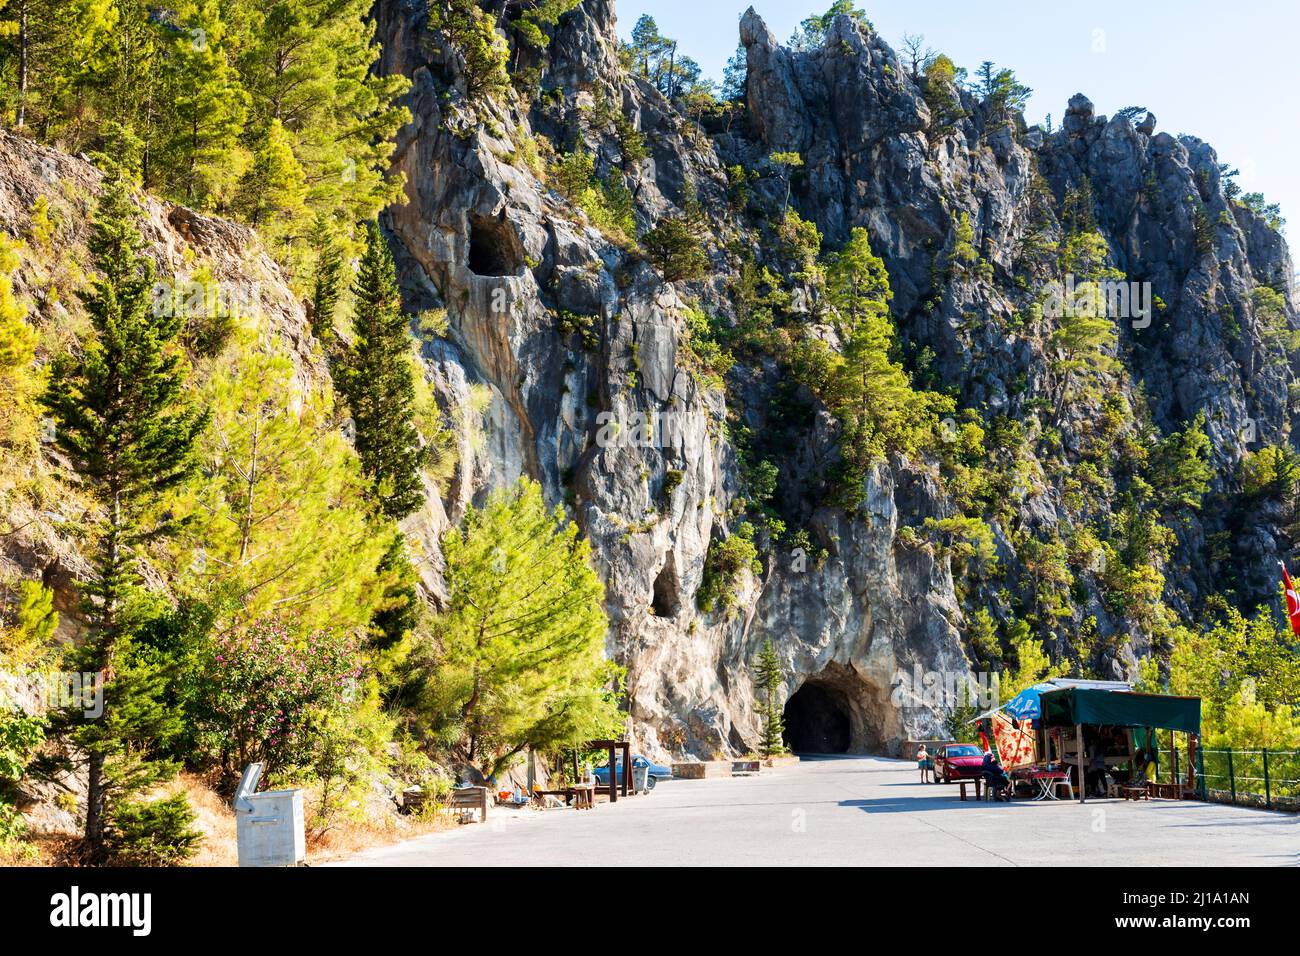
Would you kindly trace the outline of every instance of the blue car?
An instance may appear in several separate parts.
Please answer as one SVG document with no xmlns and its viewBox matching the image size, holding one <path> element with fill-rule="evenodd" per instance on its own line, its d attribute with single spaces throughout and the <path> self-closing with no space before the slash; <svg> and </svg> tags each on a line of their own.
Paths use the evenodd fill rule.
<svg viewBox="0 0 1300 956">
<path fill-rule="evenodd" d="M 631 760 L 634 773 L 644 767 L 648 768 L 647 779 L 647 789 L 653 789 L 657 782 L 672 778 L 672 768 L 652 763 L 642 755 L 634 755 Z M 598 784 L 607 786 L 609 782 L 609 766 L 604 766 L 594 769 L 593 774 Z M 616 773 L 621 781 L 622 765 L 620 760 L 616 765 Z"/>
</svg>

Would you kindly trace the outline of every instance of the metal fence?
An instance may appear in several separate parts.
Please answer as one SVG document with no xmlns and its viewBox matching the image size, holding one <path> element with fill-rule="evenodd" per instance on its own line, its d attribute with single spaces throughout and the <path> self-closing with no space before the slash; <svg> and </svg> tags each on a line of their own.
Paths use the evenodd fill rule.
<svg viewBox="0 0 1300 956">
<path fill-rule="evenodd" d="M 1198 789 L 1204 797 L 1226 798 L 1229 802 L 1262 805 L 1270 809 L 1279 806 L 1294 808 L 1300 801 L 1300 750 L 1263 750 L 1207 749 L 1198 752 Z"/>
<path fill-rule="evenodd" d="M 1294 810 L 1300 809 L 1300 750 L 1198 748 L 1196 752 L 1196 792 L 1200 799 L 1263 807 Z M 1185 781 L 1187 774 L 1188 751 L 1184 734 L 1176 735 L 1176 749 L 1170 750 L 1171 733 L 1158 730 L 1159 760 L 1156 780 L 1164 782 Z"/>
</svg>

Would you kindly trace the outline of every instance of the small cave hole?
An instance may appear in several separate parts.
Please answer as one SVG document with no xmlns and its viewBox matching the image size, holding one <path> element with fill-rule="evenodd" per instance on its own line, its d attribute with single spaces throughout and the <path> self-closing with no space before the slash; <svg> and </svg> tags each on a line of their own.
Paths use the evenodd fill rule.
<svg viewBox="0 0 1300 956">
<path fill-rule="evenodd" d="M 654 581 L 653 589 L 652 608 L 656 617 L 672 618 L 678 615 L 682 608 L 681 588 L 674 561 L 670 557 Z"/>
<path fill-rule="evenodd" d="M 468 264 L 470 271 L 479 276 L 514 276 L 520 273 L 524 259 L 522 245 L 516 231 L 503 214 L 498 218 L 485 217 L 477 214 L 471 214 L 469 220 L 469 245 Z"/>
</svg>

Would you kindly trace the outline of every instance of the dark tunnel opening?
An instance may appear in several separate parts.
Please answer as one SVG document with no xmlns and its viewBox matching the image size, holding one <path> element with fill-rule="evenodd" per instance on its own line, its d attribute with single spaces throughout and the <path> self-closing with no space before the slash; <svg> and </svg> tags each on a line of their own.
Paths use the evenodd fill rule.
<svg viewBox="0 0 1300 956">
<path fill-rule="evenodd" d="M 808 681 L 787 700 L 784 711 L 784 738 L 787 746 L 795 753 L 845 753 L 849 751 L 852 739 L 849 709 L 843 695 L 827 685 Z"/>
</svg>

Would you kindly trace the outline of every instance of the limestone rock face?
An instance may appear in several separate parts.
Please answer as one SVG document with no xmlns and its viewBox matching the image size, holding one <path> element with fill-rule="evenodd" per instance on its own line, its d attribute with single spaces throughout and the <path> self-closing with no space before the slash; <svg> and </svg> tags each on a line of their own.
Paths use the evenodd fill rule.
<svg viewBox="0 0 1300 956">
<path fill-rule="evenodd" d="M 763 573 L 746 576 L 734 615 L 704 614 L 695 607 L 710 544 L 737 532 L 745 484 L 733 428 L 767 429 L 782 374 L 762 358 L 743 359 L 720 390 L 693 372 L 685 345 L 688 307 L 734 317 L 729 291 L 742 265 L 725 243 L 746 235 L 723 169 L 761 169 L 771 151 L 798 151 L 805 160 L 791 202 L 833 249 L 860 225 L 889 269 L 896 322 L 906 348 L 928 351 L 934 376 L 957 390 L 961 404 L 1039 425 L 1027 405 L 1050 379 L 1050 327 L 1015 329 L 1026 298 L 1013 275 L 1039 197 L 1091 183 L 1097 222 L 1117 269 L 1150 287 L 1163 304 L 1147 322 L 1120 321 L 1120 356 L 1164 433 L 1205 412 L 1218 491 L 1226 488 L 1249 445 L 1240 428 L 1253 421 L 1255 442 L 1284 440 L 1293 367 L 1277 358 L 1255 318 L 1250 293 L 1261 282 L 1282 289 L 1294 327 L 1292 267 L 1284 241 L 1257 216 L 1225 198 L 1214 151 L 1195 139 L 1155 133 L 1155 119 L 1101 118 L 1083 93 L 1071 98 L 1058 131 L 1030 128 L 962 91 L 962 116 L 947 133 L 935 132 L 923 87 L 879 37 L 847 16 L 835 18 L 820 49 L 785 49 L 751 8 L 738 24 L 748 68 L 743 118 L 699 128 L 646 81 L 620 68 L 612 2 L 587 0 L 560 20 L 546 54 L 515 50 L 518 68 L 537 67 L 540 91 L 512 105 L 467 103 L 457 54 L 429 30 L 421 0 L 377 4 L 384 69 L 409 75 L 412 124 L 401 133 L 394 164 L 406 175 L 409 202 L 386 213 L 410 311 L 446 307 L 451 330 L 423 343 L 428 377 L 449 410 L 489 395 L 481 423 L 465 426 L 458 474 L 412 523 L 435 552 L 437 534 L 490 489 L 529 475 L 568 509 L 590 539 L 607 590 L 610 654 L 628 667 L 628 709 L 638 743 L 649 752 L 716 756 L 752 749 L 759 733 L 749 666 L 768 637 L 787 666 L 786 694 L 805 693 L 833 712 L 849 749 L 895 753 L 904 738 L 941 734 L 945 709 L 896 679 L 900 672 L 970 675 L 973 658 L 961 639 L 967 615 L 998 582 L 959 596 L 949 558 L 907 530 L 957 513 L 931 462 L 892 457 L 875 467 L 851 516 L 783 488 L 776 497 L 826 551 L 815 559 L 774 542 L 763 556 Z M 543 137 L 558 151 L 589 150 L 601 175 L 620 169 L 632 184 L 638 232 L 695 199 L 714 236 L 706 279 L 668 285 L 620 239 L 602 233 L 520 154 Z M 1218 583 L 1202 544 L 1227 518 L 1209 513 L 1192 520 L 1166 573 L 1175 603 Z M 1144 649 L 1142 633 L 1086 585 L 1074 613 L 1116 644 L 1105 666 L 1126 675 Z M 835 457 L 835 426 L 823 409 L 781 463 L 783 486 L 821 472 Z M 1022 527 L 1050 530 L 1068 515 L 1061 493 L 1032 468 L 1011 504 Z M 944 283 L 934 279 L 960 216 L 968 217 L 985 273 Z M 589 120 L 604 101 L 645 136 L 647 158 L 629 161 L 611 127 Z M 1241 558 L 1261 568 L 1277 549 L 1265 515 L 1245 520 Z M 785 188 L 773 176 L 758 176 L 749 208 L 777 215 Z M 1066 408 L 1060 441 L 1073 454 L 1096 407 Z M 992 527 L 1007 583 L 1024 568 L 1006 528 Z M 589 317 L 598 340 L 594 347 L 562 329 L 562 315 Z M 789 308 L 815 314 L 815 290 L 798 288 Z M 426 567 L 426 586 L 435 602 L 444 594 L 436 559 Z M 626 441 L 596 440 L 610 418 L 622 423 Z M 654 421 L 652 441 L 637 441 L 628 423 Z M 1207 250 L 1200 209 L 1210 218 L 1213 249 Z M 1237 318 L 1234 336 L 1221 325 L 1230 306 Z"/>
<path fill-rule="evenodd" d="M 1243 604 L 1264 600 L 1284 538 L 1279 507 L 1241 503 L 1239 465 L 1260 444 L 1290 442 L 1297 369 L 1281 343 L 1297 322 L 1292 262 L 1285 241 L 1266 219 L 1234 199 L 1211 146 L 1156 130 L 1155 118 L 1102 117 L 1083 93 L 1070 98 L 1059 129 L 1036 127 L 967 91 L 953 91 L 960 116 L 932 116 L 926 86 L 869 27 L 840 15 L 816 50 L 783 48 L 752 8 L 738 24 L 747 64 L 743 109 L 702 119 L 621 65 L 612 0 L 586 0 L 558 20 L 546 50 L 511 49 L 511 72 L 530 81 L 524 93 L 472 103 L 460 54 L 430 25 L 426 0 L 388 0 L 374 5 L 382 71 L 407 75 L 412 122 L 399 133 L 393 163 L 406 179 L 406 200 L 383 213 L 409 313 L 446 309 L 448 333 L 435 336 L 413 318 L 426 376 L 457 434 L 458 470 L 404 526 L 420 550 L 424 593 L 435 606 L 447 599 L 439 537 L 492 489 L 529 475 L 581 525 L 606 586 L 610 656 L 626 666 L 630 730 L 647 755 L 713 758 L 752 750 L 760 738 L 751 663 L 769 638 L 784 665 L 792 726 L 827 748 L 896 754 L 904 738 L 941 736 L 950 708 L 922 680 L 968 678 L 983 667 L 968 639 L 972 613 L 987 608 L 1000 624 L 1039 601 L 1024 545 L 1106 516 L 1107 502 L 1084 508 L 1060 472 L 1085 460 L 1105 396 L 1055 405 L 1057 319 L 1042 310 L 1044 272 L 1024 265 L 1036 244 L 1058 248 L 1066 201 L 1082 193 L 1116 275 L 1117 372 L 1104 389 L 1147 414 L 1153 436 L 1170 435 L 1203 413 L 1217 506 L 1181 516 L 1161 600 L 1183 613 L 1205 595 L 1235 588 Z M 962 516 L 958 496 L 934 455 L 887 455 L 870 470 L 851 512 L 826 503 L 826 478 L 838 461 L 838 422 L 770 353 L 738 340 L 724 383 L 703 369 L 692 342 L 702 314 L 734 333 L 744 322 L 737 290 L 765 267 L 785 280 L 784 322 L 839 348 L 818 289 L 779 255 L 788 205 L 817 228 L 828 251 L 862 227 L 888 270 L 901 357 L 915 378 L 945 389 L 987 429 L 1015 427 L 1025 436 L 1023 456 L 989 523 L 998 571 L 972 576 L 927 531 L 927 523 Z M 305 387 L 328 375 L 302 306 L 249 230 L 152 200 L 145 206 L 145 240 L 167 275 L 202 266 L 248 292 Z M 629 237 L 598 223 L 553 187 L 555 158 L 579 149 L 591 154 L 597 177 L 627 181 L 638 236 L 668 216 L 699 216 L 708 265 L 703 278 L 666 284 Z M 58 204 L 77 253 L 99 175 L 88 163 L 0 133 L 0 220 L 12 235 L 26 235 L 37 195 Z M 1071 634 L 1095 634 L 1097 668 L 1128 677 L 1151 648 L 1148 629 L 1104 593 L 1095 570 L 1077 567 L 1069 603 L 1045 636 L 1052 655 L 1071 657 Z M 0 566 L 54 586 L 68 638 L 75 629 L 74 584 L 85 562 L 54 512 L 10 515 L 15 531 L 0 540 Z M 758 531 L 759 567 L 741 574 L 733 612 L 699 610 L 709 550 L 745 529 L 757 443 L 778 471 L 767 507 L 797 536 Z M 22 271 L 19 291 L 44 319 L 58 314 L 58 255 Z M 949 270 L 960 223 L 969 227 L 976 267 Z M 787 180 L 767 157 L 797 151 L 805 163 Z"/>
</svg>

